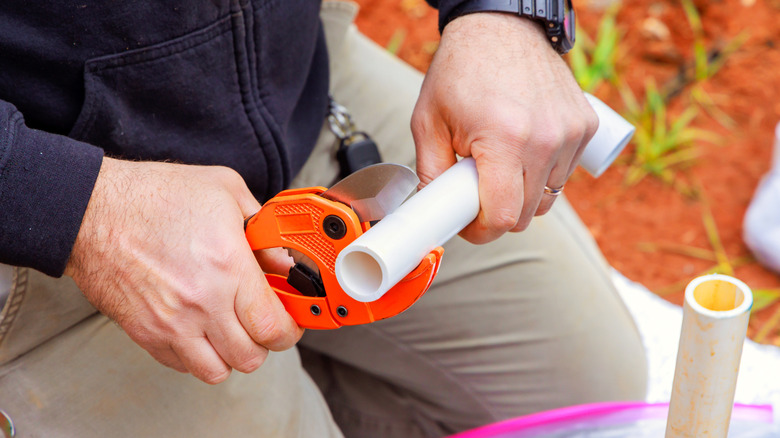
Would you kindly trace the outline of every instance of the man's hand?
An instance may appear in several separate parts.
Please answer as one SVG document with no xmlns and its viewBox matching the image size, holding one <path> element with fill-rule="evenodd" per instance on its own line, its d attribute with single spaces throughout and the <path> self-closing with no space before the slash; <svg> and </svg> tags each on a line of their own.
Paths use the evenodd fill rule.
<svg viewBox="0 0 780 438">
<path fill-rule="evenodd" d="M 461 232 L 461 236 L 475 243 L 483 243 L 494 239 L 507 231 L 522 231 L 528 226 L 533 216 L 547 213 L 556 197 L 544 194 L 544 185 L 554 188 L 562 187 L 575 168 L 584 147 L 597 129 L 598 119 L 565 63 L 551 46 L 539 24 L 524 18 L 504 13 L 475 13 L 457 18 L 445 27 L 439 48 L 427 74 L 412 119 L 412 129 L 417 149 L 417 168 L 422 184 L 426 184 L 456 162 L 456 155 L 475 157 L 479 176 L 480 212 L 476 220 Z"/>
<path fill-rule="evenodd" d="M 210 384 L 226 380 L 232 368 L 245 373 L 254 371 L 262 364 L 270 350 L 283 350 L 293 346 L 304 332 L 289 315 L 268 285 L 243 233 L 243 218 L 258 211 L 260 206 L 237 173 L 226 168 L 193 166 L 148 162 L 136 163 L 105 158 L 65 274 L 72 276 L 92 304 L 120 324 L 130 337 L 160 362 L 182 372 L 188 372 Z M 285 256 L 268 252 L 259 258 L 265 269 L 282 272 L 290 260 Z"/>
</svg>

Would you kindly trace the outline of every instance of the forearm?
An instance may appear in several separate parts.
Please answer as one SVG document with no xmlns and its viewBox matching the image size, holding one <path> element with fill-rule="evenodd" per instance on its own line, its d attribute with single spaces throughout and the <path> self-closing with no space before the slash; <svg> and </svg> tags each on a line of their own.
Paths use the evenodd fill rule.
<svg viewBox="0 0 780 438">
<path fill-rule="evenodd" d="M 22 114 L 11 104 L 0 100 L 0 263 L 31 267 L 52 276 L 62 275 L 76 237 L 101 165 L 103 154 L 101 149 L 66 137 L 31 129 L 25 126 Z"/>
</svg>

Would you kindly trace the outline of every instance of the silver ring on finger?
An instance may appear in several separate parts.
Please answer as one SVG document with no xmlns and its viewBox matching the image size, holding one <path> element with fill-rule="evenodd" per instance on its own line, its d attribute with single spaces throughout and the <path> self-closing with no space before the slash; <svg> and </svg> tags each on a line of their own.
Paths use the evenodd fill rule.
<svg viewBox="0 0 780 438">
<path fill-rule="evenodd" d="M 553 188 L 546 185 L 544 187 L 544 194 L 549 195 L 554 197 L 558 196 L 562 193 L 564 189 L 563 185 L 557 188 Z"/>
</svg>

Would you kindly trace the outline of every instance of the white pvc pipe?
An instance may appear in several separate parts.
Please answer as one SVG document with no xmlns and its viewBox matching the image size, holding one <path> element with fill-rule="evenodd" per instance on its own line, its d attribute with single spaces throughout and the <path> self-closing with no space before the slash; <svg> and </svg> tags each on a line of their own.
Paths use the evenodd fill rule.
<svg viewBox="0 0 780 438">
<path fill-rule="evenodd" d="M 666 432 L 666 438 L 725 438 L 728 432 L 743 344 L 745 340 L 750 311 L 753 302 L 752 293 L 745 283 L 729 276 L 714 274 L 696 278 L 686 287 L 683 311 L 683 320 Z"/>
<path fill-rule="evenodd" d="M 475 219 L 479 211 L 478 177 L 475 160 L 468 158 L 458 162 L 341 251 L 336 261 L 336 275 L 344 291 L 355 300 L 363 302 L 375 301 L 416 267 L 430 251 L 446 242 Z"/>
<path fill-rule="evenodd" d="M 600 122 L 597 131 L 584 150 L 580 160 L 579 164 L 594 177 L 599 177 L 611 164 L 629 142 L 636 128 L 612 109 L 597 98 L 588 93 L 583 93 L 597 114 Z"/>
<path fill-rule="evenodd" d="M 355 300 L 363 302 L 375 301 L 413 270 L 430 251 L 443 244 L 475 219 L 479 211 L 478 178 L 475 162 L 472 158 L 465 158 L 450 168 L 340 252 L 335 265 L 337 278 L 344 291 Z M 635 128 L 597 98 L 585 93 L 600 120 L 598 131 L 587 145 L 580 163 L 591 175 L 598 176 L 608 167 L 629 141 Z"/>
</svg>

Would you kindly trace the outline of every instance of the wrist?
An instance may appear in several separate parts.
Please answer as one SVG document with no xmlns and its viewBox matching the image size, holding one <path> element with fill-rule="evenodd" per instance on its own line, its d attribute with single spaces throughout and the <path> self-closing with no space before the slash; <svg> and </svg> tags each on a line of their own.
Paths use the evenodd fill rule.
<svg viewBox="0 0 780 438">
<path fill-rule="evenodd" d="M 541 24 L 532 20 L 512 14 L 501 12 L 480 12 L 459 16 L 452 20 L 444 29 L 442 40 L 454 40 L 459 47 L 466 44 L 470 45 L 486 40 L 488 45 L 488 49 L 512 49 L 520 47 L 524 49 L 538 49 L 554 52 L 548 41 Z"/>
<path fill-rule="evenodd" d="M 85 267 L 87 256 L 97 248 L 94 242 L 103 241 L 108 241 L 112 220 L 110 216 L 114 214 L 106 207 L 110 199 L 115 199 L 119 194 L 109 189 L 116 184 L 111 180 L 115 180 L 120 160 L 104 157 L 91 195 L 63 275 L 75 278 Z"/>
</svg>

